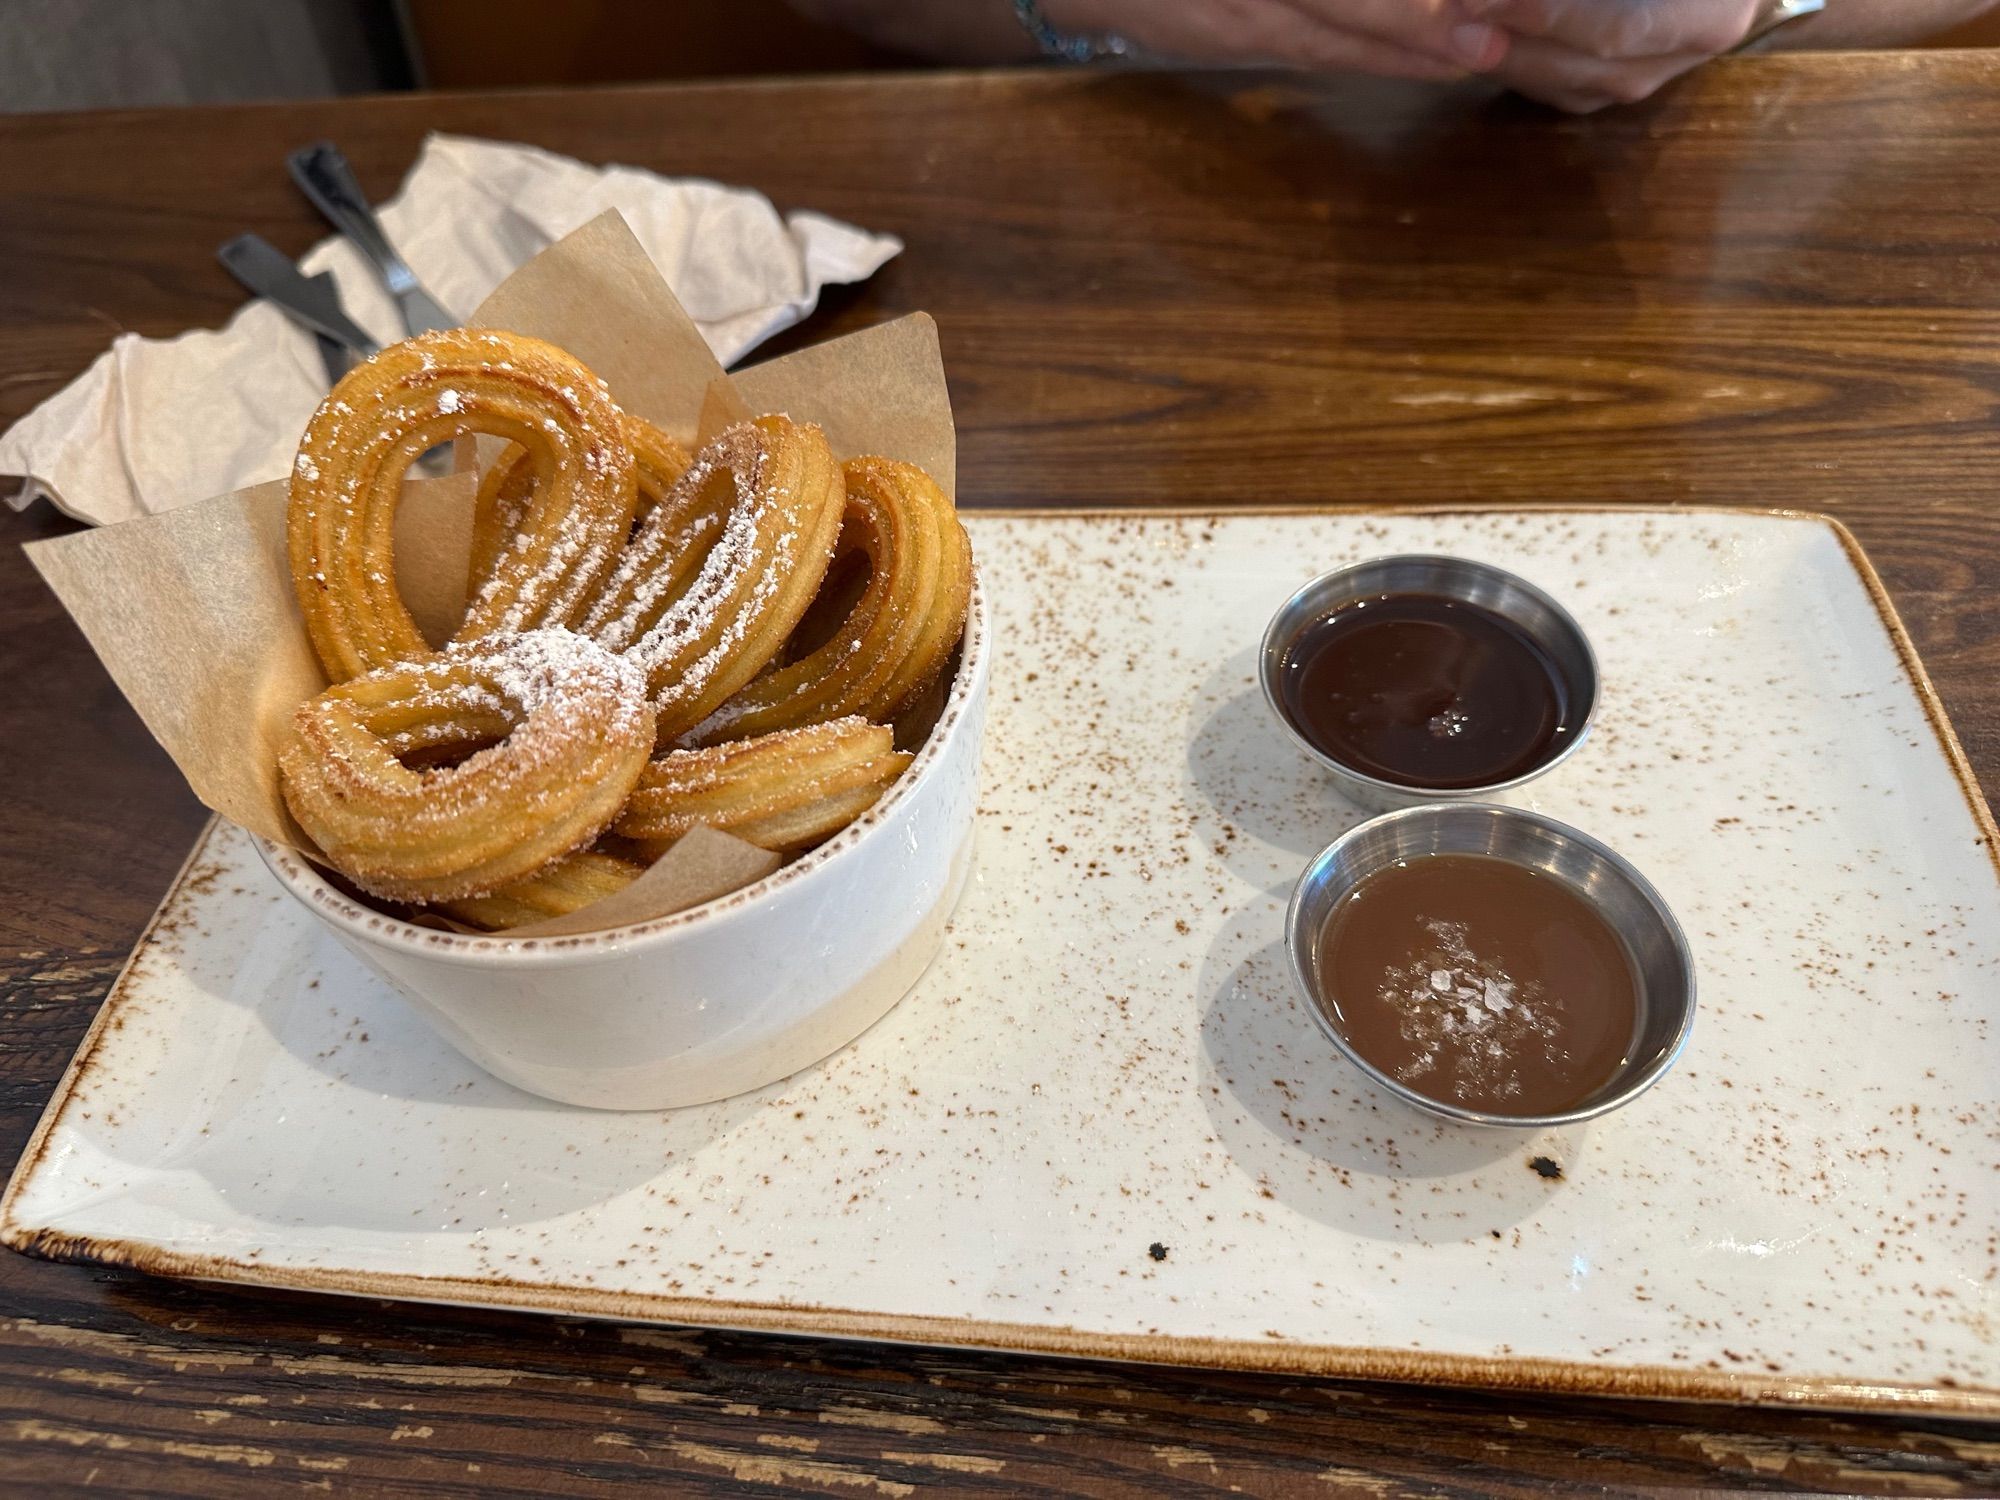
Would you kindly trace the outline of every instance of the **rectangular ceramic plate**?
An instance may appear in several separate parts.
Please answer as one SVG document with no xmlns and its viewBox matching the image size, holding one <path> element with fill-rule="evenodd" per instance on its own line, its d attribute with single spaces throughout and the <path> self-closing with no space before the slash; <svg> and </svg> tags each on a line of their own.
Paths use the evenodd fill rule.
<svg viewBox="0 0 2000 1500">
<path fill-rule="evenodd" d="M 1280 1370 L 1563 1390 L 2000 1414 L 2000 1297 L 1996 1297 L 2000 898 L 1990 819 L 1879 588 L 1846 534 L 1821 519 L 1772 513 L 1568 511 L 1524 513 L 970 516 L 998 641 L 975 877 L 939 960 L 899 1009 L 838 1056 L 761 1093 L 672 1114 L 601 1114 L 540 1102 L 479 1074 L 313 926 L 226 826 L 205 838 L 105 1005 L 8 1191 L 1 1234 L 15 1248 L 215 1280 L 587 1315 Z M 1599 727 L 1576 758 L 1514 799 L 1597 833 L 1637 863 L 1678 911 L 1698 957 L 1700 1016 L 1682 1062 L 1638 1103 L 1584 1127 L 1529 1134 L 1439 1126 L 1380 1096 L 1333 1055 L 1291 989 L 1279 937 L 1287 893 L 1308 857 L 1358 819 L 1268 721 L 1253 675 L 1255 642 L 1273 607 L 1316 570 L 1405 549 L 1462 553 L 1516 569 L 1567 603 L 1594 639 L 1605 679 Z"/>
</svg>

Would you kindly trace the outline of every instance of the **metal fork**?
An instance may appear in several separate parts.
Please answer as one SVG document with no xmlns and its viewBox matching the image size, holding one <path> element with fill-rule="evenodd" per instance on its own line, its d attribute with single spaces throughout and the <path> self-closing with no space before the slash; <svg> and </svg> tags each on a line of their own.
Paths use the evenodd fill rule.
<svg viewBox="0 0 2000 1500">
<path fill-rule="evenodd" d="M 396 302 L 408 333 L 414 335 L 433 330 L 457 327 L 460 323 L 423 288 L 387 237 L 343 154 L 332 143 L 323 141 L 292 152 L 286 160 L 295 182 L 326 218 L 362 253 Z"/>
</svg>

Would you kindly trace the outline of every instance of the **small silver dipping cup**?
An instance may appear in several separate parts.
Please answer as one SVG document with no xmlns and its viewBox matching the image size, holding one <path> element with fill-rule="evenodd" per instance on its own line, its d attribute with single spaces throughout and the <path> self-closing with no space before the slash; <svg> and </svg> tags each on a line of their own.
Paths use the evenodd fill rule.
<svg viewBox="0 0 2000 1500">
<path fill-rule="evenodd" d="M 1327 769 L 1340 792 L 1362 807 L 1376 812 L 1440 801 L 1479 800 L 1516 788 L 1546 773 L 1572 755 L 1587 736 L 1595 716 L 1599 684 L 1597 663 L 1587 638 L 1573 617 L 1543 590 L 1498 567 L 1452 556 L 1404 554 L 1369 560 L 1320 575 L 1294 593 L 1272 617 L 1262 639 L 1259 673 L 1264 696 L 1273 714 L 1304 752 Z M 1523 631 L 1549 658 L 1561 674 L 1575 728 L 1564 745 L 1532 769 L 1506 781 L 1461 788 L 1426 788 L 1385 780 L 1347 765 L 1318 748 L 1293 720 L 1284 703 L 1283 681 L 1287 657 L 1306 630 L 1352 602 L 1391 593 L 1433 594 L 1483 607 Z"/>
<path fill-rule="evenodd" d="M 1658 1080 L 1674 1062 L 1690 1036 L 1696 1008 L 1692 952 L 1674 916 L 1655 889 L 1623 858 L 1585 833 L 1540 814 L 1499 804 L 1435 803 L 1378 816 L 1352 829 L 1316 856 L 1297 882 L 1288 912 L 1286 938 L 1296 984 L 1320 1026 L 1347 1060 L 1385 1090 L 1423 1111 L 1456 1122 L 1518 1129 L 1570 1124 L 1603 1114 L 1629 1102 Z M 1590 1096 L 1563 1113 L 1537 1116 L 1489 1114 L 1424 1094 L 1380 1070 L 1351 1046 L 1318 978 L 1318 940 L 1337 904 L 1368 875 L 1402 862 L 1432 854 L 1486 855 L 1557 878 L 1592 906 L 1623 940 L 1636 966 L 1639 990 L 1639 1032 L 1618 1072 Z"/>
</svg>

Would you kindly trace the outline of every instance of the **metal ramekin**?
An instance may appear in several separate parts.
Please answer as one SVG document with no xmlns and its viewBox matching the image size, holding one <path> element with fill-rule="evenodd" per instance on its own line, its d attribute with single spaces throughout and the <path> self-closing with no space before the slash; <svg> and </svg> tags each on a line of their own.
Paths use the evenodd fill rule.
<svg viewBox="0 0 2000 1500">
<path fill-rule="evenodd" d="M 1432 803 L 1379 816 L 1351 830 L 1320 853 L 1302 873 L 1289 906 L 1286 939 L 1296 984 L 1316 1020 L 1342 1054 L 1381 1088 L 1423 1111 L 1455 1122 L 1520 1129 L 1570 1124 L 1600 1115 L 1628 1103 L 1658 1080 L 1679 1056 L 1691 1032 L 1695 1009 L 1693 958 L 1681 928 L 1660 895 L 1625 859 L 1585 833 L 1537 813 L 1495 804 Z M 1318 939 L 1338 903 L 1363 879 L 1378 870 L 1431 854 L 1486 855 L 1557 878 L 1592 906 L 1623 939 L 1637 967 L 1641 993 L 1639 1033 L 1621 1070 L 1589 1097 L 1563 1113 L 1537 1116 L 1489 1114 L 1428 1096 L 1376 1068 L 1352 1047 L 1325 997 L 1318 973 Z"/>
<path fill-rule="evenodd" d="M 1597 708 L 1599 681 L 1595 656 L 1580 626 L 1560 604 L 1532 583 L 1491 565 L 1451 556 L 1404 554 L 1375 559 L 1322 574 L 1295 592 L 1270 620 L 1263 637 L 1259 671 L 1264 696 L 1273 714 L 1305 753 L 1326 768 L 1343 794 L 1366 809 L 1381 811 L 1433 802 L 1485 799 L 1520 786 L 1548 772 L 1576 752 L 1589 733 Z M 1486 608 L 1526 633 L 1552 659 L 1563 678 L 1577 727 L 1566 744 L 1534 768 L 1509 780 L 1464 788 L 1423 788 L 1382 779 L 1346 765 L 1318 748 L 1293 721 L 1284 704 L 1282 686 L 1286 658 L 1305 630 L 1353 601 L 1391 593 L 1432 593 Z"/>
</svg>

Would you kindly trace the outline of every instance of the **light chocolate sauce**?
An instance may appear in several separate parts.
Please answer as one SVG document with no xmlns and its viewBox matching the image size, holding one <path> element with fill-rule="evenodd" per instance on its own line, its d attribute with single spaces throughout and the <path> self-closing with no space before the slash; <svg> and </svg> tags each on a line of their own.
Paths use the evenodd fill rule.
<svg viewBox="0 0 2000 1500">
<path fill-rule="evenodd" d="M 1532 1116 L 1561 1113 L 1577 1106 L 1617 1074 L 1637 1036 L 1642 997 L 1637 968 L 1622 940 L 1603 917 L 1568 885 L 1550 875 L 1484 855 L 1424 855 L 1368 875 L 1334 908 L 1316 944 L 1315 969 L 1321 992 L 1352 1048 L 1379 1070 L 1425 1096 L 1489 1114 Z"/>
</svg>

